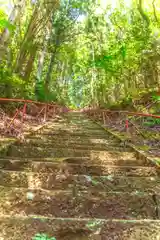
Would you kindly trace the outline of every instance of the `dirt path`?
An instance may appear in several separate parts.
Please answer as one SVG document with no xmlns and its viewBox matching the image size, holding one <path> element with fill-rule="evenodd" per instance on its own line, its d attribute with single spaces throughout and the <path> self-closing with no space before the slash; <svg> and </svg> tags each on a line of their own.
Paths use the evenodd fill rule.
<svg viewBox="0 0 160 240">
<path fill-rule="evenodd" d="M 22 143 L 17 143 L 11 146 L 5 154 L 1 154 L 0 167 L 0 240 L 31 240 L 37 233 L 41 234 L 36 240 L 47 240 L 51 239 L 62 240 L 160 240 L 160 174 L 158 169 L 152 165 L 148 165 L 144 159 L 138 159 L 135 153 L 130 149 L 124 146 L 115 138 L 107 133 L 97 125 L 85 118 L 85 116 L 79 113 L 68 113 L 64 118 L 37 132 L 33 135 L 29 137 Z M 49 238 L 42 238 L 42 233 L 47 235 Z"/>
</svg>

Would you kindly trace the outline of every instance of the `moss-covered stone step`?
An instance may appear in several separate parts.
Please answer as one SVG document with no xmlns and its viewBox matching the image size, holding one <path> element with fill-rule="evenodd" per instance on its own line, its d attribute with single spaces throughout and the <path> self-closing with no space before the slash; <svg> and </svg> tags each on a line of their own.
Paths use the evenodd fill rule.
<svg viewBox="0 0 160 240">
<path fill-rule="evenodd" d="M 93 131 L 91 130 L 96 131 L 94 130 L 99 131 L 99 130 L 101 131 L 104 129 L 97 124 L 94 124 L 90 122 L 88 124 L 78 123 L 79 124 L 65 123 L 61 123 L 63 124 L 58 123 L 50 124 L 50 126 L 46 126 L 45 129 L 53 131 L 54 129 L 58 129 L 60 128 L 66 130 L 67 128 L 67 130 L 71 129 L 75 130 L 73 129 L 77 130 L 76 129 L 82 130 L 81 129 L 88 131 L 86 130 Z"/>
<path fill-rule="evenodd" d="M 134 158 L 123 157 L 115 158 L 107 158 L 81 157 L 37 157 L 39 156 L 33 157 L 28 157 L 30 156 L 24 157 L 23 155 L 21 156 L 9 156 L 10 153 L 6 151 L 6 153 L 4 152 L 0 159 L 13 160 L 28 161 L 45 162 L 63 163 L 84 164 L 108 165 L 115 166 L 130 166 L 128 167 L 137 166 L 150 166 L 155 167 L 155 164 L 151 162 L 150 164 L 145 158 L 138 158 L 140 159 Z M 7 153 L 8 155 L 8 156 L 6 155 Z"/>
<path fill-rule="evenodd" d="M 0 228 L 1 238 L 4 240 L 31 240 L 37 234 L 46 234 L 49 238 L 53 237 L 57 240 L 120 240 L 157 240 L 159 236 L 160 228 L 160 221 L 154 220 L 149 220 L 147 221 L 143 220 L 139 221 L 135 220 L 128 221 L 120 220 L 115 220 L 93 219 L 81 219 L 67 218 L 63 219 L 53 218 L 48 218 L 36 216 L 30 217 L 26 216 L 12 217 L 5 217 L 1 216 L 0 221 Z"/>
<path fill-rule="evenodd" d="M 70 174 L 66 171 L 62 172 L 60 171 L 56 173 L 42 173 L 15 171 L 0 170 L 0 185 L 7 186 L 15 187 L 34 188 L 40 188 L 50 190 L 54 190 L 56 189 L 61 190 L 71 189 L 75 188 L 80 190 L 107 191 L 115 191 L 124 192 L 122 191 L 130 192 L 134 191 L 147 192 L 151 191 L 152 192 L 160 192 L 160 177 L 126 177 L 110 175 L 99 176 L 93 175 L 76 175 Z"/>
<path fill-rule="evenodd" d="M 55 132 L 62 131 L 70 133 L 74 132 L 76 133 L 80 133 L 97 134 L 103 134 L 105 135 L 106 133 L 103 128 L 97 127 L 95 125 L 95 128 L 90 128 L 84 127 L 79 125 L 75 126 L 74 127 L 69 124 L 68 126 L 62 125 L 60 123 L 58 127 L 58 125 L 52 128 L 47 127 L 47 126 L 41 130 L 38 130 L 38 132 L 49 133 L 49 132 L 53 132 L 53 133 Z"/>
<path fill-rule="evenodd" d="M 12 156 L 19 157 L 17 156 L 30 157 L 89 157 L 92 159 L 118 159 L 126 158 L 131 159 L 135 158 L 135 153 L 133 152 L 127 152 L 129 151 L 124 152 L 122 147 L 122 151 L 111 150 L 109 149 L 105 151 L 99 150 L 100 151 L 88 150 L 78 149 L 74 149 L 74 145 L 72 148 L 61 148 L 53 147 L 55 148 L 44 147 L 40 147 L 28 146 L 30 147 L 23 146 L 19 146 L 13 145 L 9 147 L 7 154 L 7 156 Z"/>
<path fill-rule="evenodd" d="M 97 133 L 82 131 L 76 132 L 65 130 L 61 130 L 57 131 L 46 131 L 40 132 L 41 135 L 48 136 L 54 136 L 59 135 L 57 136 L 62 136 L 75 137 L 73 136 L 79 137 L 77 136 L 84 137 L 88 137 L 92 138 L 94 137 L 106 139 L 113 138 L 113 137 L 108 135 L 105 131 L 100 132 L 98 131 Z"/>
<path fill-rule="evenodd" d="M 77 124 L 75 123 L 68 123 L 70 124 L 63 122 L 65 123 L 54 123 L 49 125 L 51 126 L 47 126 L 43 129 L 53 131 L 58 129 L 67 130 L 65 129 L 70 130 L 70 129 L 73 130 L 80 130 L 82 129 L 88 131 L 86 130 L 91 131 L 103 131 L 103 128 L 98 125 L 99 124 L 94 124 L 91 122 L 87 123 L 89 124 L 82 123 L 82 122 Z"/>
<path fill-rule="evenodd" d="M 58 137 L 57 136 L 52 138 L 43 137 L 40 135 L 38 136 L 33 136 L 29 138 L 25 139 L 25 141 L 23 142 L 29 143 L 36 144 L 36 145 L 44 143 L 49 144 L 68 144 L 77 145 L 86 146 L 86 145 L 90 147 L 96 146 L 97 147 L 106 147 L 110 145 L 111 146 L 122 146 L 122 143 L 113 139 L 114 140 L 93 139 L 75 138 L 66 138 L 62 136 Z"/>
<path fill-rule="evenodd" d="M 96 123 L 87 118 L 79 119 L 75 119 L 71 118 L 73 119 L 65 119 L 62 121 L 61 122 L 62 124 L 77 125 L 78 125 L 82 127 L 83 126 L 90 126 L 94 127 L 92 126 L 97 127 L 98 125 Z"/>
<path fill-rule="evenodd" d="M 101 192 L 81 191 L 50 191 L 34 190 L 0 187 L 0 210 L 1 214 L 8 214 L 13 216 L 17 214 L 24 215 L 37 215 L 53 217 L 69 217 L 84 218 L 125 219 L 157 219 L 155 208 L 155 203 L 151 194 L 145 193 L 137 194 L 131 193 L 133 194 L 122 192 L 124 193 L 116 193 L 112 192 L 108 193 Z"/>
<path fill-rule="evenodd" d="M 88 132 L 93 131 L 93 132 L 96 131 L 102 131 L 100 132 L 104 131 L 102 127 L 101 127 L 97 124 L 87 124 L 89 125 L 83 124 L 72 124 L 72 123 L 70 124 L 66 123 L 65 125 L 64 123 L 62 124 L 57 123 L 53 125 L 47 126 L 43 129 L 48 130 L 49 130 L 53 131 L 59 129 L 64 130 L 68 129 L 66 130 L 74 130 L 78 131 L 76 130 L 90 131 Z"/>
<path fill-rule="evenodd" d="M 118 176 L 144 176 L 142 177 L 149 176 L 160 176 L 160 171 L 158 168 L 154 167 L 132 166 L 119 166 L 96 164 L 82 163 L 76 164 L 76 163 L 54 162 L 38 161 L 26 160 L 20 159 L 22 160 L 10 159 L 0 159 L 0 169 L 4 170 L 17 171 L 38 172 L 49 173 L 68 172 L 69 174 L 73 174 L 98 175 L 96 176 L 105 175 L 110 175 L 110 174 Z"/>
<path fill-rule="evenodd" d="M 78 149 L 85 150 L 103 151 L 109 150 L 110 151 L 118 151 L 123 152 L 121 151 L 133 152 L 133 150 L 131 148 L 117 145 L 110 145 L 112 144 L 104 145 L 99 145 L 93 144 L 95 145 L 84 144 L 80 144 L 65 142 L 60 142 L 58 139 L 57 142 L 41 142 L 41 144 L 39 140 L 39 142 L 34 141 L 34 142 L 27 141 L 24 143 L 19 143 L 14 146 L 34 147 L 49 148 L 66 148 L 75 149 L 80 150 Z"/>
<path fill-rule="evenodd" d="M 58 141 L 62 141 L 75 142 L 81 144 L 81 143 L 88 144 L 111 144 L 111 145 L 115 143 L 120 145 L 121 141 L 112 136 L 105 136 L 105 138 L 92 137 L 86 136 L 72 136 L 68 134 L 69 135 L 62 135 L 64 134 L 56 135 L 43 135 L 35 133 L 35 134 L 28 136 L 27 140 L 34 141 L 38 140 L 42 141 L 54 141 L 52 142 Z"/>
</svg>

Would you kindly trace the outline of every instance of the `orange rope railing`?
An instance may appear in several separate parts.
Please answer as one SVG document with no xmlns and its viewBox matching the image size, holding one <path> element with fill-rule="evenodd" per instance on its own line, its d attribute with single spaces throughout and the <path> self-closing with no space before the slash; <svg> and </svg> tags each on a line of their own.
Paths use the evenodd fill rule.
<svg viewBox="0 0 160 240">
<path fill-rule="evenodd" d="M 0 104 L 6 102 L 14 102 L 23 103 L 23 108 L 22 106 L 18 109 L 16 109 L 16 111 L 14 115 L 5 129 L 5 134 L 9 128 L 13 125 L 14 125 L 14 121 L 20 114 L 21 112 L 21 128 L 22 130 L 22 126 L 25 120 L 25 116 L 27 115 L 27 106 L 28 104 L 32 104 L 36 105 L 41 106 L 41 107 L 40 111 L 36 114 L 36 119 L 39 119 L 43 112 L 43 121 L 46 121 L 48 117 L 48 113 L 50 113 L 52 109 L 53 111 L 53 116 L 56 114 L 67 112 L 70 110 L 65 106 L 62 106 L 54 103 L 52 104 L 44 102 L 33 101 L 28 99 L 19 99 L 9 98 L 11 99 L 4 98 L 0 98 Z"/>
<path fill-rule="evenodd" d="M 81 110 L 85 113 L 90 116 L 93 115 L 94 119 L 95 118 L 97 114 L 101 115 L 103 122 L 104 125 L 106 122 L 107 113 L 111 113 L 112 114 L 116 113 L 125 115 L 126 117 L 125 123 L 125 127 L 126 131 L 128 130 L 129 126 L 129 121 L 128 116 L 134 116 L 145 117 L 149 117 L 153 118 L 160 119 L 160 115 L 150 114 L 143 113 L 137 112 L 121 111 L 116 111 L 101 109 L 97 109 L 89 108 L 87 109 Z"/>
</svg>

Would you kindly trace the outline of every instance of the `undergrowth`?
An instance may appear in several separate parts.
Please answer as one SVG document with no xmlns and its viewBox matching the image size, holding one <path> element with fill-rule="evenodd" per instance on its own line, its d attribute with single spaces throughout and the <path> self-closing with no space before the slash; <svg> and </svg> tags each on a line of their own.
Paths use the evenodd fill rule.
<svg viewBox="0 0 160 240">
<path fill-rule="evenodd" d="M 35 235 L 32 239 L 33 240 L 56 240 L 56 238 L 54 237 L 48 237 L 47 234 L 42 233 L 42 234 L 39 233 Z"/>
<path fill-rule="evenodd" d="M 156 119 L 149 117 L 148 117 L 146 122 L 144 122 L 144 125 L 148 126 L 152 127 L 150 126 L 160 125 L 160 119 L 156 118 L 158 119 Z"/>
</svg>

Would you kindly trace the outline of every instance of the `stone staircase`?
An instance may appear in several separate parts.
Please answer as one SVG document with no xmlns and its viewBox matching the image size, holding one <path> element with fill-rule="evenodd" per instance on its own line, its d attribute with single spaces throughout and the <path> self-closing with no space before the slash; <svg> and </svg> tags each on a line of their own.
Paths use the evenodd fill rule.
<svg viewBox="0 0 160 240">
<path fill-rule="evenodd" d="M 6 153 L 1 154 L 0 167 L 0 240 L 31 240 L 38 233 L 45 233 L 50 237 L 54 237 L 58 240 L 160 240 L 160 183 L 159 170 L 150 163 L 150 167 L 144 159 L 138 159 L 135 152 L 124 146 L 116 139 L 90 120 L 85 118 L 84 114 L 76 113 L 69 113 L 64 117 L 30 136 L 22 143 L 17 143 L 11 146 Z M 47 238 L 36 238 L 45 240 Z"/>
</svg>

